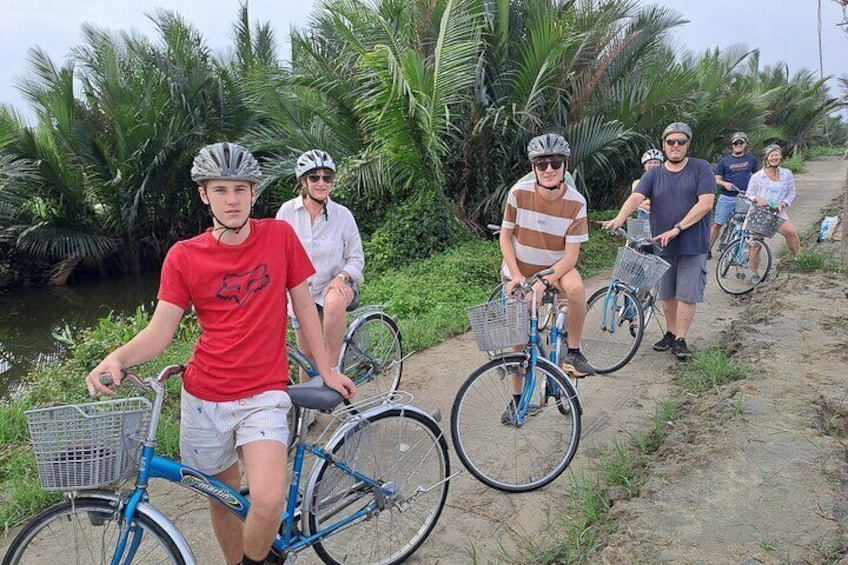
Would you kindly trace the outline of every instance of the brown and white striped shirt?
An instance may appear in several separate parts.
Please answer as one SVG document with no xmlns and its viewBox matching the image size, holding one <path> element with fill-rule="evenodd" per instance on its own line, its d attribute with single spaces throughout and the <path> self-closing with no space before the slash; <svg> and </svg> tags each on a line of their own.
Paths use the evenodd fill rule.
<svg viewBox="0 0 848 565">
<path fill-rule="evenodd" d="M 548 201 L 536 192 L 535 178 L 527 180 L 522 180 L 512 187 L 509 193 L 501 226 L 504 230 L 513 230 L 512 240 L 519 269 L 524 277 L 528 277 L 554 264 L 565 255 L 565 246 L 569 243 L 580 243 L 588 241 L 588 225 L 586 200 L 575 188 L 567 184 L 566 189 L 558 200 Z M 511 276 L 507 266 L 504 262 L 501 273 L 507 277 Z"/>
</svg>

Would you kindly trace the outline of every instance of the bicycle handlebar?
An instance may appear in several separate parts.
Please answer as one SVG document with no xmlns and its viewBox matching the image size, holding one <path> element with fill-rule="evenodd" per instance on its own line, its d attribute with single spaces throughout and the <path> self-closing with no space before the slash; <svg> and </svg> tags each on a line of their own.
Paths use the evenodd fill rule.
<svg viewBox="0 0 848 565">
<path fill-rule="evenodd" d="M 149 390 L 154 388 L 151 382 L 163 383 L 170 377 L 184 372 L 186 366 L 177 364 L 167 366 L 154 378 L 142 379 L 132 371 L 121 371 L 122 379 L 120 386 L 127 384 Z M 114 385 L 111 373 L 102 373 L 99 378 L 100 383 L 111 388 Z M 95 391 L 90 394 L 92 398 L 97 397 L 99 393 Z M 122 381 L 125 379 L 130 380 L 129 384 Z"/>
</svg>

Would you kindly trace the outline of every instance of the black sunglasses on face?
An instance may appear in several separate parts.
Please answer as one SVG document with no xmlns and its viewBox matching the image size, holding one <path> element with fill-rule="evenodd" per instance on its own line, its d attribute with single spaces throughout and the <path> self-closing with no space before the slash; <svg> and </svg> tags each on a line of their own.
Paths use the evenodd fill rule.
<svg viewBox="0 0 848 565">
<path fill-rule="evenodd" d="M 746 142 L 741 140 L 737 140 L 732 142 L 732 145 L 737 146 L 741 146 L 746 145 Z"/>
<path fill-rule="evenodd" d="M 546 160 L 542 161 L 538 161 L 534 163 L 534 167 L 539 171 L 543 171 L 547 170 L 548 166 L 552 167 L 554 171 L 555 170 L 559 170 L 564 164 L 564 160 Z"/>
<path fill-rule="evenodd" d="M 330 184 L 334 183 L 335 177 L 334 175 L 327 174 L 325 175 L 311 174 L 307 176 L 308 180 L 313 183 L 317 183 L 319 180 L 323 180 L 325 183 Z"/>
<path fill-rule="evenodd" d="M 685 146 L 689 143 L 689 139 L 666 139 L 665 144 L 671 147 L 676 146 L 674 145 L 681 146 Z"/>
</svg>

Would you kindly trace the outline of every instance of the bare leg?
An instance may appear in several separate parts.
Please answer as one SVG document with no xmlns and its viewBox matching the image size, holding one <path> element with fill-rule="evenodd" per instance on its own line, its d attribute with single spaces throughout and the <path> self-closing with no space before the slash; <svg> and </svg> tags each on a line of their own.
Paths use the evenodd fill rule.
<svg viewBox="0 0 848 565">
<path fill-rule="evenodd" d="M 285 445 L 277 441 L 265 440 L 246 444 L 242 448 L 248 482 L 251 486 L 251 506 L 244 524 L 244 555 L 255 560 L 263 560 L 267 555 L 280 525 L 281 516 L 285 505 L 287 478 L 286 468 L 287 460 L 287 450 Z"/>
<path fill-rule="evenodd" d="M 557 285 L 562 292 L 566 297 L 568 301 L 567 332 L 568 330 L 568 347 L 574 349 L 579 349 L 582 336 L 582 332 L 587 309 L 585 291 L 582 279 L 576 269 L 572 269 L 557 281 Z"/>
<path fill-rule="evenodd" d="M 696 304 L 686 303 L 678 300 L 677 302 L 675 322 L 677 331 L 673 332 L 678 339 L 682 338 L 685 339 L 694 317 L 696 309 Z"/>
<path fill-rule="evenodd" d="M 713 223 L 710 228 L 710 242 L 709 246 L 710 252 L 719 236 L 722 226 L 716 223 Z"/>
<path fill-rule="evenodd" d="M 781 225 L 777 231 L 785 238 L 786 245 L 793 259 L 797 256 L 800 251 L 801 243 L 797 230 L 793 224 L 788 220 L 786 220 Z"/>
<path fill-rule="evenodd" d="M 667 331 L 674 335 L 676 337 L 680 337 L 677 331 L 677 318 L 678 302 L 676 298 L 670 298 L 662 301 L 663 303 L 664 316 L 667 324 Z"/>
<path fill-rule="evenodd" d="M 329 289 L 325 295 L 323 309 L 323 326 L 326 345 L 330 360 L 333 365 L 337 364 L 339 357 L 341 346 L 347 327 L 346 309 L 353 299 L 353 290 L 346 286 L 346 294 L 340 293 L 334 289 Z"/>
<path fill-rule="evenodd" d="M 748 247 L 749 258 L 749 262 L 748 267 L 749 271 L 753 274 L 758 274 L 758 270 L 760 259 L 760 246 L 756 245 L 752 245 Z"/>
<path fill-rule="evenodd" d="M 241 562 L 243 555 L 243 525 L 240 519 L 219 502 L 210 500 L 210 515 L 214 532 L 227 564 L 237 564 Z M 238 462 L 215 477 L 236 490 L 240 485 L 240 472 Z"/>
</svg>

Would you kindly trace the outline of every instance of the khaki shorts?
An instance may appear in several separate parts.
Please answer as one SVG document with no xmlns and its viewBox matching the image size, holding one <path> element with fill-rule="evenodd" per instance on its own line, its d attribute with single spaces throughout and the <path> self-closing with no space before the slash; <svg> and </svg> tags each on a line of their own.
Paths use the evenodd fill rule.
<svg viewBox="0 0 848 565">
<path fill-rule="evenodd" d="M 269 391 L 236 401 L 214 402 L 197 399 L 183 388 L 181 398 L 180 444 L 181 462 L 207 474 L 213 475 L 223 472 L 238 461 L 237 448 L 254 441 L 271 440 L 287 445 L 288 436 L 287 415 L 292 405 L 288 392 L 277 390 Z"/>
</svg>

